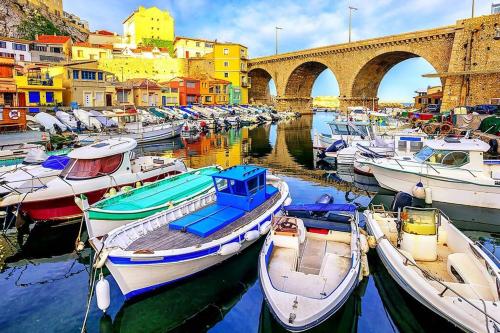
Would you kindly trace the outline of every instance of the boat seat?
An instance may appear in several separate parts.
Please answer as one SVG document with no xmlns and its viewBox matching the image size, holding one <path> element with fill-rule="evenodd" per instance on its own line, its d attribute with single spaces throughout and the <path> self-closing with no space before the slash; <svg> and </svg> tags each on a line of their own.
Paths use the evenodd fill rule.
<svg viewBox="0 0 500 333">
<path fill-rule="evenodd" d="M 420 223 L 413 223 L 405 221 L 403 224 L 403 231 L 411 234 L 420 235 L 435 235 L 436 233 L 436 225 L 434 224 Z"/>
<path fill-rule="evenodd" d="M 278 189 L 275 187 L 271 185 L 266 185 L 266 198 L 270 198 L 271 197 L 276 193 L 278 192 Z"/>
<path fill-rule="evenodd" d="M 349 244 L 338 242 L 328 241 L 327 244 L 326 249 L 326 253 L 336 254 L 337 255 L 342 257 L 349 258 L 351 257 L 351 247 Z"/>
<path fill-rule="evenodd" d="M 447 269 L 450 276 L 457 278 L 456 273 L 462 278 L 465 283 L 474 284 L 479 284 L 484 285 L 486 281 L 483 274 L 477 266 L 469 257 L 466 253 L 454 253 L 447 256 Z M 452 271 L 451 266 L 455 270 L 456 274 Z"/>
</svg>

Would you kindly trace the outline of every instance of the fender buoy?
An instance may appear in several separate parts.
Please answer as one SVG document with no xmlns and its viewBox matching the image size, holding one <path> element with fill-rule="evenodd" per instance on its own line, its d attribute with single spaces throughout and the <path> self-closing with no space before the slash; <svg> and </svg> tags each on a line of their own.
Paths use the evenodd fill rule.
<svg viewBox="0 0 500 333">
<path fill-rule="evenodd" d="M 106 312 L 107 308 L 109 308 L 110 302 L 110 288 L 109 283 L 103 276 L 101 272 L 99 279 L 99 280 L 96 285 L 96 296 L 98 308 L 104 312 Z"/>
<path fill-rule="evenodd" d="M 94 264 L 94 268 L 102 268 L 104 265 L 107 259 L 109 253 L 107 249 L 104 249 L 101 253 L 98 259 Z"/>
<path fill-rule="evenodd" d="M 418 182 L 415 186 L 412 191 L 413 196 L 419 199 L 424 199 L 425 197 L 425 190 L 423 186 L 422 182 Z"/>
<path fill-rule="evenodd" d="M 368 244 L 370 248 L 376 248 L 377 244 L 377 241 L 375 237 L 373 236 L 368 236 L 367 239 Z"/>
<path fill-rule="evenodd" d="M 218 253 L 224 256 L 234 254 L 240 251 L 241 245 L 239 242 L 232 242 L 230 243 L 229 243 L 222 245 Z"/>
<path fill-rule="evenodd" d="M 360 237 L 360 241 L 361 249 L 364 255 L 365 254 L 369 251 L 369 245 L 366 236 L 361 234 Z"/>
<path fill-rule="evenodd" d="M 246 232 L 244 236 L 244 239 L 247 241 L 253 241 L 259 238 L 260 236 L 260 232 L 257 230 L 251 230 L 247 232 Z"/>
<path fill-rule="evenodd" d="M 263 235 L 267 234 L 270 229 L 271 225 L 271 220 L 265 222 L 259 227 L 259 231 L 261 235 Z"/>
</svg>

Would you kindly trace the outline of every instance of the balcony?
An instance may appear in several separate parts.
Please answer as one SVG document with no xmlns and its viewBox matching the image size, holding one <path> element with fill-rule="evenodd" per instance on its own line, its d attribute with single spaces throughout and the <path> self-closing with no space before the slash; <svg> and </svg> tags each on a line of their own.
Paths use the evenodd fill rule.
<svg viewBox="0 0 500 333">
<path fill-rule="evenodd" d="M 53 86 L 54 84 L 52 78 L 43 79 L 41 78 L 29 78 L 27 79 L 27 83 L 28 85 L 47 86 Z"/>
</svg>

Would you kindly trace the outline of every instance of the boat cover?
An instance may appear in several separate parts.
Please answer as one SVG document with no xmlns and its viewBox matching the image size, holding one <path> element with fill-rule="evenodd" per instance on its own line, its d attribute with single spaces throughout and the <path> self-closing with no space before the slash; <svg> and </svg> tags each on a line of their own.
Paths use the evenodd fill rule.
<svg viewBox="0 0 500 333">
<path fill-rule="evenodd" d="M 270 198 L 271 197 L 276 193 L 278 192 L 278 189 L 275 187 L 271 185 L 266 185 L 266 198 Z"/>
<path fill-rule="evenodd" d="M 335 222 L 322 220 L 311 218 L 302 218 L 305 227 L 309 228 L 322 229 L 338 231 L 347 232 L 351 232 L 351 227 L 350 223 L 340 222 Z"/>
<path fill-rule="evenodd" d="M 333 211 L 356 212 L 356 206 L 352 204 L 318 204 L 299 204 L 284 206 L 285 210 L 290 211 L 306 211 L 325 212 Z"/>
<path fill-rule="evenodd" d="M 169 224 L 169 229 L 176 230 L 183 230 L 204 238 L 219 230 L 243 216 L 245 211 L 233 207 L 215 204 L 206 207 L 200 210 L 185 216 Z"/>
<path fill-rule="evenodd" d="M 49 156 L 46 161 L 43 162 L 42 165 L 45 168 L 56 170 L 63 170 L 66 166 L 68 163 L 70 159 L 68 156 Z"/>
</svg>

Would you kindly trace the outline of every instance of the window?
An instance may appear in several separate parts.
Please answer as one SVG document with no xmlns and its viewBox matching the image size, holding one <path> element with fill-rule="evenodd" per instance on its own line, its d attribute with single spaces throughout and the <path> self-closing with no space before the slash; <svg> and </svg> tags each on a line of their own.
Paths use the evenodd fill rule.
<svg viewBox="0 0 500 333">
<path fill-rule="evenodd" d="M 195 82 L 189 81 L 186 82 L 186 87 L 189 88 L 195 88 L 196 86 Z"/>
<path fill-rule="evenodd" d="M 229 66 L 229 62 L 228 61 L 224 61 L 224 67 L 228 67 Z"/>
<path fill-rule="evenodd" d="M 432 154 L 433 156 L 434 150 L 431 148 L 426 146 L 414 156 L 415 158 L 416 159 L 421 162 L 426 161 Z"/>
<path fill-rule="evenodd" d="M 225 55 L 229 55 L 229 49 L 225 48 L 224 47 L 223 54 Z"/>
<path fill-rule="evenodd" d="M 80 58 L 83 58 L 83 50 L 78 50 L 77 52 L 77 56 Z"/>
<path fill-rule="evenodd" d="M 69 69 L 67 72 L 67 78 L 70 79 L 71 77 L 71 72 Z"/>
<path fill-rule="evenodd" d="M 80 180 L 98 177 L 110 174 L 116 171 L 120 167 L 123 158 L 123 154 L 118 154 L 116 155 L 110 156 L 98 159 L 90 160 L 76 159 L 71 159 L 64 170 L 62 171 L 61 176 L 67 179 Z"/>
<path fill-rule="evenodd" d="M 222 192 L 230 193 L 229 187 L 228 186 L 228 182 L 226 179 L 220 178 L 214 178 L 216 179 L 216 183 L 217 191 Z"/>
<path fill-rule="evenodd" d="M 178 88 L 170 88 L 170 91 L 173 93 L 177 93 L 178 92 Z"/>
<path fill-rule="evenodd" d="M 92 71 L 81 71 L 82 75 L 82 80 L 95 80 L 96 78 L 96 72 Z"/>
<path fill-rule="evenodd" d="M 50 47 L 50 52 L 55 53 L 62 53 L 62 48 L 58 47 Z"/>
<path fill-rule="evenodd" d="M 122 90 L 117 92 L 117 99 L 119 103 L 127 103 L 128 101 L 128 91 Z"/>
<path fill-rule="evenodd" d="M 98 80 L 101 81 L 103 80 L 103 72 L 98 72 Z"/>
<path fill-rule="evenodd" d="M 459 167 L 469 162 L 469 156 L 467 152 L 459 151 L 452 151 L 450 152 L 446 152 L 442 158 L 441 160 L 441 164 L 451 166 Z"/>
<path fill-rule="evenodd" d="M 21 44 L 13 43 L 13 49 L 15 50 L 26 51 L 26 45 Z"/>
<path fill-rule="evenodd" d="M 224 75 L 225 78 L 228 78 L 229 77 L 229 73 L 227 72 L 225 72 Z"/>
<path fill-rule="evenodd" d="M 36 45 L 35 47 L 34 45 L 34 50 L 36 51 L 45 52 L 47 51 L 47 47 L 45 46 L 40 45 Z"/>
<path fill-rule="evenodd" d="M 106 53 L 104 52 L 100 52 L 99 54 L 99 58 L 102 59 L 106 58 Z"/>
<path fill-rule="evenodd" d="M 200 42 L 196 42 L 196 47 L 200 47 Z"/>
<path fill-rule="evenodd" d="M 22 53 L 20 56 L 19 54 L 19 59 L 20 61 L 24 61 L 25 59 L 25 57 Z"/>
<path fill-rule="evenodd" d="M 38 91 L 30 91 L 28 94 L 29 99 L 29 103 L 40 103 L 40 92 Z"/>
<path fill-rule="evenodd" d="M 205 43 L 205 47 L 207 48 L 211 48 L 214 46 L 210 43 Z"/>
<path fill-rule="evenodd" d="M 46 92 L 46 102 L 49 103 L 53 103 L 54 101 L 54 92 Z"/>
<path fill-rule="evenodd" d="M 4 41 L 0 41 L 0 48 L 6 48 L 6 42 Z"/>
<path fill-rule="evenodd" d="M 201 57 L 201 53 L 200 52 L 196 52 L 196 57 Z"/>
<path fill-rule="evenodd" d="M 89 58 L 91 59 L 89 60 L 95 60 L 95 54 L 90 54 Z"/>
<path fill-rule="evenodd" d="M 205 102 L 210 103 L 212 101 L 212 97 L 210 96 L 205 96 Z"/>
<path fill-rule="evenodd" d="M 256 193 L 258 189 L 258 177 L 255 177 L 248 180 L 247 184 L 249 193 L 252 194 Z"/>
<path fill-rule="evenodd" d="M 73 79 L 74 79 L 78 80 L 79 78 L 79 71 L 77 70 L 73 70 Z"/>
</svg>

